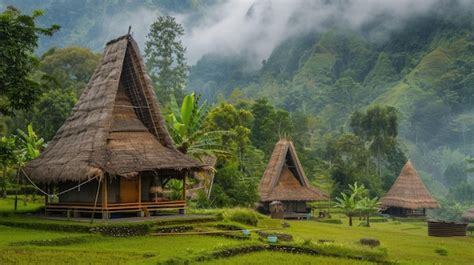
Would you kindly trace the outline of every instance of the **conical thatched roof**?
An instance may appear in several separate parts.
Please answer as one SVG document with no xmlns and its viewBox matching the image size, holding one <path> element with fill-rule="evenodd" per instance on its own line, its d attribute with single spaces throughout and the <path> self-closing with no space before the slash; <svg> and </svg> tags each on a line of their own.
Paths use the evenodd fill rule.
<svg viewBox="0 0 474 265">
<path fill-rule="evenodd" d="M 382 207 L 395 207 L 411 209 L 432 208 L 439 208 L 439 204 L 431 195 L 421 180 L 411 162 L 409 160 L 402 169 L 401 173 L 385 196 L 381 200 Z"/>
<path fill-rule="evenodd" d="M 317 188 L 311 186 L 307 178 L 306 177 L 301 164 L 299 160 L 292 142 L 283 138 L 276 145 L 259 186 L 259 190 L 261 201 L 265 202 L 270 201 L 315 201 L 328 199 L 328 196 Z"/>
<path fill-rule="evenodd" d="M 470 209 L 463 215 L 463 219 L 470 221 L 474 221 L 474 207 Z"/>
<path fill-rule="evenodd" d="M 25 168 L 25 172 L 33 179 L 39 182 L 54 182 L 72 180 L 77 181 L 105 174 L 128 176 L 133 175 L 140 171 L 163 169 L 192 169 L 200 167 L 199 163 L 189 158 L 175 149 L 171 138 L 166 128 L 160 111 L 160 107 L 148 76 L 137 45 L 129 34 L 107 43 L 102 60 L 67 120 L 61 127 L 40 157 L 30 162 Z"/>
</svg>

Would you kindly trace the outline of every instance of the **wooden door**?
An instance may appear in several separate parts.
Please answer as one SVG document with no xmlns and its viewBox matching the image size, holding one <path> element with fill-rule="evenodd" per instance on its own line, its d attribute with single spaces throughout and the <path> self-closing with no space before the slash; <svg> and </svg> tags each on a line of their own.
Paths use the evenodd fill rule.
<svg viewBox="0 0 474 265">
<path fill-rule="evenodd" d="M 134 202 L 138 202 L 139 191 L 138 190 L 139 186 L 138 184 L 137 177 L 131 178 L 127 178 L 121 177 L 120 180 L 120 202 L 123 203 Z"/>
</svg>

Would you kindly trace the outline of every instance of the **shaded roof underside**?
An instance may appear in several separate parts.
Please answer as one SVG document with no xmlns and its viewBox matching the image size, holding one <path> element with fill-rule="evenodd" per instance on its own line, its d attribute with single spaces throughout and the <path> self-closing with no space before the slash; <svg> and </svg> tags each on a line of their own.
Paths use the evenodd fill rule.
<svg viewBox="0 0 474 265">
<path fill-rule="evenodd" d="M 36 159 L 30 162 L 25 168 L 26 173 L 33 179 L 40 182 L 49 182 L 73 180 L 82 180 L 93 177 L 101 176 L 105 173 L 121 175 L 127 175 L 135 172 L 160 169 L 187 169 L 200 167 L 199 163 L 187 157 L 175 149 L 166 128 L 160 112 L 160 108 L 148 77 L 136 43 L 131 37 L 122 37 L 109 43 L 105 49 L 101 63 L 96 69 L 88 85 L 68 118 L 58 131 L 44 152 Z"/>
<path fill-rule="evenodd" d="M 289 140 L 280 140 L 276 145 L 259 186 L 260 199 L 265 202 L 268 201 L 311 201 L 324 200 L 328 198 L 328 196 L 318 189 L 310 185 L 308 180 L 306 177 L 293 145 Z"/>
<path fill-rule="evenodd" d="M 402 170 L 399 176 L 385 196 L 381 200 L 382 207 L 395 207 L 411 209 L 432 208 L 439 208 L 439 204 L 431 195 L 423 183 L 410 161 L 408 161 Z"/>
</svg>

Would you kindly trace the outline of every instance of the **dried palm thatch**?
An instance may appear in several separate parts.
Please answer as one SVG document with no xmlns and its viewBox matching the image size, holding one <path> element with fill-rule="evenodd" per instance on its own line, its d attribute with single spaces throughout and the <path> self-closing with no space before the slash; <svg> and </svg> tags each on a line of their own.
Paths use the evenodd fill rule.
<svg viewBox="0 0 474 265">
<path fill-rule="evenodd" d="M 316 188 L 311 186 L 304 172 L 301 164 L 297 156 L 293 143 L 285 139 L 281 139 L 276 145 L 259 186 L 260 197 L 262 202 L 277 201 L 315 201 L 328 199 L 328 195 Z"/>
<path fill-rule="evenodd" d="M 189 158 L 175 149 L 171 138 L 166 128 L 160 111 L 160 107 L 148 76 L 137 45 L 129 34 L 107 43 L 102 60 L 68 118 L 58 131 L 44 152 L 36 159 L 30 162 L 25 168 L 26 173 L 36 181 L 45 183 L 67 181 L 78 181 L 94 177 L 99 177 L 107 173 L 111 175 L 132 176 L 141 171 L 165 169 L 195 169 L 201 167 L 198 162 Z"/>
<path fill-rule="evenodd" d="M 464 219 L 468 221 L 474 221 L 474 207 L 470 209 L 462 216 L 463 218 Z"/>
<path fill-rule="evenodd" d="M 387 208 L 394 207 L 410 209 L 433 208 L 439 208 L 439 204 L 431 195 L 421 180 L 411 162 L 409 160 L 402 169 L 401 173 L 385 196 L 381 200 L 381 206 Z"/>
</svg>

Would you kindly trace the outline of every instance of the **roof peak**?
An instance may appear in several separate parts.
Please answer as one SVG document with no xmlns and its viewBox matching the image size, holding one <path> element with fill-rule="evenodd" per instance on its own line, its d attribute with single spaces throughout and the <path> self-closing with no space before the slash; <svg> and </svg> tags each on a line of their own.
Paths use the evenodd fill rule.
<svg viewBox="0 0 474 265">
<path fill-rule="evenodd" d="M 130 34 L 126 34 L 111 40 L 106 43 L 106 46 L 113 44 L 119 41 L 125 39 L 129 39 L 127 40 L 133 39 L 132 35 Z"/>
</svg>

